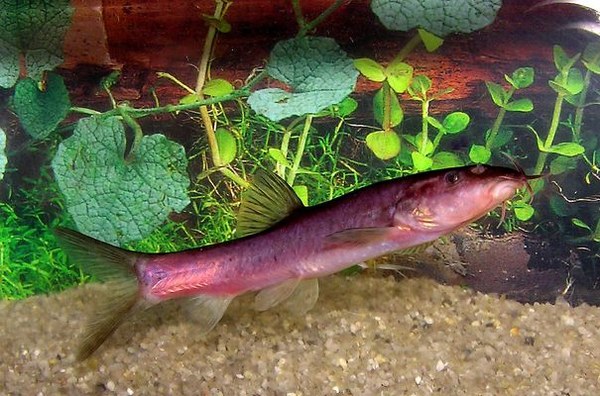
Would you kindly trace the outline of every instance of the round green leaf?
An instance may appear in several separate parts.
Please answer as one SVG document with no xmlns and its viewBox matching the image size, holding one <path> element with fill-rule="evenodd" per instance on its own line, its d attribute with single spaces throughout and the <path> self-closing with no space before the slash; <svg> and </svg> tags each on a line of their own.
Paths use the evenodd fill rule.
<svg viewBox="0 0 600 396">
<path fill-rule="evenodd" d="M 277 163 L 286 167 L 290 166 L 289 162 L 285 156 L 280 149 L 274 148 L 269 148 L 268 151 L 270 157 Z"/>
<path fill-rule="evenodd" d="M 418 75 L 413 77 L 410 85 L 408 89 L 410 95 L 421 100 L 425 100 L 427 96 L 427 92 L 431 87 L 431 80 L 427 76 L 423 75 Z"/>
<path fill-rule="evenodd" d="M 534 78 L 534 69 L 531 67 L 524 67 L 516 70 L 512 73 L 511 77 L 505 75 L 505 79 L 516 89 L 521 89 L 526 88 L 533 84 Z"/>
<path fill-rule="evenodd" d="M 573 157 L 585 153 L 585 148 L 577 143 L 569 142 L 564 142 L 552 146 L 546 151 L 548 152 L 565 156 L 569 157 Z"/>
<path fill-rule="evenodd" d="M 221 79 L 214 79 L 207 82 L 202 90 L 202 92 L 206 95 L 215 97 L 228 95 L 233 92 L 234 88 L 231 83 L 225 80 Z"/>
<path fill-rule="evenodd" d="M 521 201 L 518 201 L 514 203 L 514 209 L 515 215 L 519 221 L 525 221 L 530 220 L 534 213 L 535 213 L 535 209 L 529 204 L 525 202 Z"/>
<path fill-rule="evenodd" d="M 486 80 L 485 84 L 489 93 L 494 103 L 498 106 L 502 108 L 504 107 L 508 99 L 508 93 L 499 84 L 492 82 L 487 82 Z"/>
<path fill-rule="evenodd" d="M 382 82 L 386 79 L 385 70 L 383 66 L 375 61 L 369 58 L 361 58 L 353 60 L 354 67 L 363 75 L 368 79 L 372 81 L 378 82 Z"/>
<path fill-rule="evenodd" d="M 578 160 L 576 158 L 563 156 L 559 156 L 551 161 L 550 166 L 550 172 L 552 175 L 556 175 L 572 170 L 576 169 Z"/>
<path fill-rule="evenodd" d="M 510 102 L 507 103 L 504 108 L 508 111 L 515 112 L 529 112 L 533 110 L 533 104 L 531 100 L 527 98 L 522 98 L 514 101 Z"/>
<path fill-rule="evenodd" d="M 190 201 L 186 192 L 190 182 L 187 170 L 187 160 L 184 148 L 160 134 L 143 137 L 133 155 L 125 159 L 126 139 L 124 127 L 118 118 L 87 117 L 79 121 L 72 136 L 61 142 L 52 163 L 55 178 L 65 199 L 66 207 L 80 232 L 108 243 L 121 245 L 144 238 L 165 221 L 171 211 L 181 211 Z"/>
<path fill-rule="evenodd" d="M 399 154 L 401 146 L 401 141 L 398 135 L 392 131 L 387 132 L 385 131 L 376 131 L 378 132 L 373 132 L 367 135 L 366 140 L 366 144 L 377 157 L 383 160 L 391 159 Z"/>
<path fill-rule="evenodd" d="M 218 128 L 215 132 L 215 136 L 217 141 L 221 163 L 224 165 L 231 163 L 235 159 L 237 152 L 237 140 L 230 131 L 224 128 Z"/>
<path fill-rule="evenodd" d="M 454 134 L 458 133 L 464 130 L 468 125 L 470 121 L 470 116 L 463 112 L 453 112 L 445 117 L 442 123 L 445 133 Z"/>
<path fill-rule="evenodd" d="M 433 152 L 434 148 L 433 143 L 428 137 L 423 145 L 423 136 L 422 132 L 416 135 L 414 139 L 414 145 L 418 148 L 421 153 L 427 156 L 431 154 Z"/>
<path fill-rule="evenodd" d="M 347 117 L 356 111 L 358 107 L 358 102 L 354 99 L 350 97 L 345 97 L 341 102 L 334 106 L 334 112 L 336 116 L 343 118 Z"/>
<path fill-rule="evenodd" d="M 430 169 L 433 165 L 433 159 L 424 155 L 417 151 L 415 151 L 411 153 L 413 164 L 413 165 L 416 171 L 424 171 Z"/>
<path fill-rule="evenodd" d="M 412 79 L 413 73 L 413 67 L 405 63 L 401 62 L 393 62 L 385 69 L 385 73 L 387 77 L 387 80 L 391 88 L 397 93 L 403 93 L 408 87 Z"/>
<path fill-rule="evenodd" d="M 31 78 L 27 78 L 19 81 L 15 87 L 15 91 L 13 105 L 21 123 L 30 136 L 36 139 L 43 139 L 51 133 L 66 116 L 69 110 L 70 106 L 69 96 L 62 77 L 53 73 L 48 73 L 46 83 L 45 90 L 41 91 L 38 87 L 38 83 Z"/>
<path fill-rule="evenodd" d="M 587 69 L 591 71 L 592 73 L 596 74 L 600 74 L 600 42 L 596 41 L 591 41 L 586 47 L 582 57 L 582 61 Z"/>
<path fill-rule="evenodd" d="M 392 128 L 398 125 L 402 122 L 404 114 L 402 108 L 396 95 L 392 92 L 390 92 L 390 125 Z M 378 90 L 373 99 L 373 106 L 374 118 L 379 124 L 383 126 L 384 114 L 384 91 L 385 87 Z"/>
<path fill-rule="evenodd" d="M 438 36 L 442 37 L 455 32 L 469 33 L 487 26 L 494 20 L 499 9 L 502 4 L 501 0 L 430 0 L 414 1 L 392 0 L 371 0 L 371 8 L 386 28 L 392 30 L 407 31 L 416 27 L 420 27 Z"/>
<path fill-rule="evenodd" d="M 285 83 L 291 88 L 292 92 L 276 88 L 269 88 L 256 91 L 249 96 L 248 103 L 254 111 L 267 117 L 273 121 L 278 121 L 296 115 L 314 114 L 341 101 L 352 92 L 359 72 L 354 68 L 352 61 L 332 38 L 305 36 L 278 42 L 272 51 L 267 67 L 267 72 L 273 77 Z"/>
<path fill-rule="evenodd" d="M 473 144 L 469 151 L 469 157 L 471 161 L 477 164 L 484 164 L 490 161 L 491 155 L 491 151 L 484 146 Z"/>
</svg>

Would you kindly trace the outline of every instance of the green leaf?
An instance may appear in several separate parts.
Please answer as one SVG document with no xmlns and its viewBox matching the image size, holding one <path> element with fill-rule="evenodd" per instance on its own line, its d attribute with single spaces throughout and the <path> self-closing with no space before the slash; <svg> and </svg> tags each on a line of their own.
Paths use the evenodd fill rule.
<svg viewBox="0 0 600 396">
<path fill-rule="evenodd" d="M 293 189 L 298 197 L 305 206 L 308 206 L 308 187 L 304 185 L 295 185 L 294 184 Z"/>
<path fill-rule="evenodd" d="M 584 86 L 584 80 L 580 70 L 576 68 L 571 68 L 566 76 L 566 78 L 560 74 L 553 80 L 549 81 L 549 84 L 553 90 L 560 94 L 567 95 L 575 95 L 579 93 L 583 90 Z"/>
<path fill-rule="evenodd" d="M 437 153 L 433 156 L 433 162 L 432 169 L 442 169 L 461 166 L 465 165 L 464 161 L 456 154 L 451 152 L 442 151 Z"/>
<path fill-rule="evenodd" d="M 572 224 L 578 227 L 589 231 L 592 232 L 592 230 L 586 223 L 581 220 L 577 218 L 572 218 L 571 220 Z"/>
<path fill-rule="evenodd" d="M 470 116 L 463 112 L 453 112 L 445 117 L 442 123 L 445 133 L 454 134 L 458 133 L 464 130 L 468 125 L 470 121 Z"/>
<path fill-rule="evenodd" d="M 581 54 L 576 54 L 574 57 L 570 58 L 568 56 L 562 48 L 558 45 L 553 45 L 553 57 L 556 69 L 562 74 L 566 74 L 572 67 L 579 58 Z"/>
<path fill-rule="evenodd" d="M 415 170 L 420 171 L 424 171 L 430 169 L 433 165 L 433 159 L 424 155 L 417 151 L 415 151 L 411 153 L 411 155 L 412 159 Z"/>
<path fill-rule="evenodd" d="M 501 128 L 498 132 L 494 140 L 491 144 L 490 147 L 493 149 L 495 149 L 503 146 L 510 142 L 513 137 L 513 132 L 511 129 Z M 486 141 L 487 141 L 489 134 L 489 129 L 486 135 Z"/>
<path fill-rule="evenodd" d="M 401 141 L 398 135 L 392 131 L 376 131 L 378 132 L 373 132 L 367 135 L 366 140 L 366 144 L 377 157 L 383 160 L 391 159 L 399 154 L 401 147 Z"/>
<path fill-rule="evenodd" d="M 358 108 L 358 104 L 356 100 L 350 97 L 345 97 L 341 102 L 334 106 L 334 111 L 335 115 L 341 118 L 345 118 L 352 114 Z"/>
<path fill-rule="evenodd" d="M 441 131 L 444 131 L 444 127 L 442 123 L 441 123 L 435 118 L 431 116 L 427 116 L 427 122 L 431 125 L 437 129 Z"/>
<path fill-rule="evenodd" d="M 547 150 L 547 152 L 561 155 L 569 157 L 573 157 L 585 153 L 585 148 L 579 144 L 571 142 L 564 142 L 552 146 Z"/>
<path fill-rule="evenodd" d="M 202 92 L 206 95 L 215 97 L 228 95 L 233 92 L 234 88 L 231 83 L 223 79 L 212 79 L 207 82 L 202 90 Z"/>
<path fill-rule="evenodd" d="M 230 131 L 226 129 L 221 127 L 215 131 L 215 136 L 218 144 L 219 154 L 222 164 L 226 165 L 230 163 L 235 159 L 237 152 L 237 140 Z"/>
<path fill-rule="evenodd" d="M 190 182 L 187 170 L 187 158 L 183 147 L 160 134 L 143 137 L 132 158 L 125 159 L 126 139 L 124 127 L 117 117 L 104 118 L 98 117 L 88 117 L 79 121 L 72 136 L 61 143 L 52 162 L 52 166 L 57 183 L 65 198 L 66 208 L 81 232 L 108 243 L 121 245 L 144 238 L 163 222 L 172 211 L 181 211 L 190 201 L 186 192 Z"/>
<path fill-rule="evenodd" d="M 486 82 L 485 83 L 489 93 L 494 103 L 498 106 L 502 108 L 504 107 L 508 99 L 508 92 L 504 90 L 504 88 L 498 84 L 493 82 Z"/>
<path fill-rule="evenodd" d="M 563 156 L 558 156 L 551 161 L 550 166 L 550 173 L 553 175 L 558 175 L 562 173 L 576 169 L 578 160 L 576 158 Z"/>
<path fill-rule="evenodd" d="M 4 175 L 4 172 L 6 168 L 7 160 L 5 152 L 6 146 L 6 135 L 3 129 L 1 127 L 0 129 L 0 180 L 2 180 Z"/>
<path fill-rule="evenodd" d="M 289 162 L 286 157 L 280 149 L 274 148 L 269 148 L 268 151 L 270 157 L 277 163 L 284 166 L 284 167 L 288 167 L 290 166 Z"/>
<path fill-rule="evenodd" d="M 582 62 L 589 71 L 595 74 L 600 74 L 600 42 L 596 41 L 591 41 L 586 47 L 582 56 Z"/>
<path fill-rule="evenodd" d="M 440 37 L 444 37 L 451 33 L 469 33 L 487 26 L 494 20 L 499 9 L 502 4 L 501 0 L 433 0 L 411 1 L 387 0 L 371 0 L 371 8 L 385 27 L 390 30 L 408 31 L 416 27 L 420 27 Z"/>
<path fill-rule="evenodd" d="M 392 92 L 390 92 L 390 125 L 392 128 L 398 125 L 402 122 L 404 115 L 402 108 L 396 95 Z M 383 126 L 384 112 L 384 91 L 385 87 L 383 87 L 377 91 L 373 98 L 373 107 L 374 117 L 377 122 Z"/>
<path fill-rule="evenodd" d="M 179 100 L 179 104 L 185 105 L 188 104 L 194 103 L 200 100 L 199 95 L 196 93 L 190 93 Z"/>
<path fill-rule="evenodd" d="M 62 46 L 65 34 L 69 27 L 73 10 L 69 0 L 32 0 L 28 1 L 12 0 L 1 0 L 0 5 L 0 87 L 9 88 L 15 84 L 19 76 L 20 60 L 23 56 L 24 58 L 27 75 L 35 80 L 40 80 L 44 71 L 52 70 L 63 62 Z"/>
<path fill-rule="evenodd" d="M 418 33 L 425 47 L 428 52 L 433 52 L 442 45 L 444 40 L 442 38 L 435 35 L 423 29 L 418 29 Z"/>
<path fill-rule="evenodd" d="M 431 87 L 431 80 L 426 76 L 422 75 L 414 76 L 408 89 L 409 94 L 415 99 L 426 100 L 427 96 L 427 92 Z"/>
<path fill-rule="evenodd" d="M 505 75 L 505 79 L 516 89 L 521 89 L 526 88 L 533 84 L 534 80 L 534 69 L 531 67 L 524 67 L 516 70 L 512 73 L 511 77 Z"/>
<path fill-rule="evenodd" d="M 421 153 L 427 156 L 431 154 L 433 154 L 432 153 L 434 149 L 433 143 L 431 139 L 427 138 L 423 148 L 423 133 L 421 132 L 416 135 L 414 139 L 414 143 L 416 147 L 418 147 L 420 153 Z"/>
<path fill-rule="evenodd" d="M 473 144 L 469 151 L 469 157 L 471 161 L 477 164 L 483 164 L 488 163 L 491 157 L 491 151 L 484 146 Z"/>
<path fill-rule="evenodd" d="M 513 206 L 515 215 L 519 221 L 526 221 L 530 219 L 534 215 L 535 211 L 535 209 L 529 204 L 523 201 L 516 201 Z"/>
<path fill-rule="evenodd" d="M 515 112 L 529 112 L 533 110 L 533 104 L 531 100 L 527 98 L 522 98 L 507 103 L 504 108 L 508 111 Z"/>
<path fill-rule="evenodd" d="M 30 78 L 23 79 L 18 82 L 15 88 L 14 98 L 13 103 L 15 112 L 18 116 L 21 123 L 30 136 L 36 139 L 42 139 L 48 136 L 66 116 L 70 108 L 70 103 L 68 93 L 64 83 L 62 77 L 53 73 L 48 73 L 44 92 L 40 91 L 37 82 Z"/>
<path fill-rule="evenodd" d="M 575 207 L 567 202 L 561 197 L 557 195 L 552 195 L 549 200 L 549 205 L 553 213 L 558 216 L 563 217 L 570 217 L 574 215 L 577 211 Z"/>
<path fill-rule="evenodd" d="M 272 51 L 267 67 L 268 73 L 273 77 L 283 82 L 291 87 L 292 93 L 276 88 L 269 88 L 256 91 L 249 96 L 248 102 L 254 111 L 265 116 L 273 121 L 278 121 L 296 115 L 314 114 L 341 101 L 352 92 L 359 72 L 354 68 L 352 61 L 332 38 L 306 36 L 278 42 Z"/>
<path fill-rule="evenodd" d="M 212 26 L 220 32 L 223 33 L 227 33 L 231 31 L 231 26 L 229 22 L 228 22 L 223 18 L 217 18 L 211 15 L 203 14 L 202 17 L 206 23 Z"/>
<path fill-rule="evenodd" d="M 386 79 L 385 70 L 383 66 L 377 62 L 369 58 L 361 58 L 353 60 L 354 67 L 364 76 L 368 79 L 372 81 L 378 82 L 382 82 Z"/>
<path fill-rule="evenodd" d="M 385 69 L 385 73 L 387 77 L 387 80 L 391 88 L 397 93 L 403 93 L 408 87 L 412 79 L 413 73 L 413 67 L 403 62 L 393 62 Z"/>
</svg>

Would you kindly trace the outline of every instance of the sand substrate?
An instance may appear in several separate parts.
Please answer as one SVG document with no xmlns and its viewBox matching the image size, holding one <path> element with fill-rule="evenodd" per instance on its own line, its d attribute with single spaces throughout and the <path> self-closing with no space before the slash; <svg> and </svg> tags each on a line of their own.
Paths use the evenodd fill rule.
<svg viewBox="0 0 600 396">
<path fill-rule="evenodd" d="M 152 310 L 141 315 L 136 322 L 124 324 L 93 357 L 82 363 L 74 363 L 73 353 L 88 314 L 103 293 L 102 285 L 88 285 L 59 294 L 16 302 L 0 301 L 0 393 L 11 395 L 76 395 L 84 394 L 153 395 L 317 395 L 341 394 L 362 395 L 389 394 L 498 395 L 600 395 L 600 308 L 583 305 L 573 308 L 564 303 L 525 305 L 491 295 L 484 295 L 457 287 L 442 286 L 425 279 L 411 279 L 398 282 L 390 278 L 362 276 L 346 277 L 338 275 L 321 280 L 321 296 L 315 308 L 305 317 L 294 317 L 282 310 L 259 313 L 250 310 L 250 298 L 240 298 L 234 302 L 221 322 L 208 336 L 201 337 L 182 310 L 174 306 Z"/>
</svg>

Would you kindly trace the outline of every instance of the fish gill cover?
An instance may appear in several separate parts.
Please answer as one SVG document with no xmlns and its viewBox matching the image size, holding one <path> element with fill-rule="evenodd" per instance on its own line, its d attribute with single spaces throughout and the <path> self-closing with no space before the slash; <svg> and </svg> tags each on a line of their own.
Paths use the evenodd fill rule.
<svg viewBox="0 0 600 396">
<path fill-rule="evenodd" d="M 353 91 L 358 75 L 352 61 L 333 39 L 324 37 L 300 37 L 278 42 L 272 50 L 267 67 L 267 71 L 270 76 L 292 87 L 292 93 L 278 88 L 271 88 L 263 89 L 253 92 L 248 99 L 248 103 L 254 111 L 267 117 L 273 121 L 278 121 L 291 116 L 316 113 L 331 105 L 337 104 Z"/>
<path fill-rule="evenodd" d="M 468 33 L 482 28 L 493 22 L 499 9 L 502 4 L 502 0 L 372 0 L 371 5 L 372 10 L 386 28 L 392 30 L 407 31 L 416 27 L 420 27 L 439 36 L 443 37 L 451 33 Z"/>
<path fill-rule="evenodd" d="M 0 0 L 0 87 L 9 88 L 15 84 L 19 76 L 20 68 L 20 57 L 24 55 L 25 65 L 28 75 L 36 80 L 40 79 L 44 71 L 51 70 L 63 62 L 62 45 L 64 36 L 69 27 L 73 10 L 70 6 L 69 0 Z"/>
<path fill-rule="evenodd" d="M 73 135 L 61 143 L 52 164 L 57 182 L 65 197 L 67 209 L 81 232 L 108 243 L 120 245 L 146 237 L 165 220 L 170 212 L 182 210 L 190 201 L 186 191 L 190 182 L 187 172 L 187 158 L 183 147 L 160 134 L 145 136 L 126 156 L 126 144 L 125 129 L 117 117 L 89 117 L 79 121 Z"/>
</svg>

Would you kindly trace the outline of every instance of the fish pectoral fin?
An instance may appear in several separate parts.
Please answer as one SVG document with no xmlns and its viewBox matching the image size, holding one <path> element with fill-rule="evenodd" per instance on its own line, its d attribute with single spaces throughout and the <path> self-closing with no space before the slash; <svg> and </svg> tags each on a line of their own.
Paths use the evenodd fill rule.
<svg viewBox="0 0 600 396">
<path fill-rule="evenodd" d="M 277 305 L 291 296 L 294 291 L 300 282 L 300 279 L 290 279 L 278 284 L 263 289 L 255 296 L 254 307 L 257 311 L 265 311 Z"/>
<path fill-rule="evenodd" d="M 204 295 L 184 300 L 184 306 L 187 313 L 190 318 L 199 325 L 201 334 L 209 333 L 220 320 L 224 314 L 228 306 L 234 297 L 232 296 L 223 297 L 209 296 Z"/>
<path fill-rule="evenodd" d="M 326 247 L 340 247 L 344 245 L 353 245 L 357 246 L 387 241 L 397 233 L 399 232 L 398 227 L 381 227 L 379 228 L 363 228 L 349 229 L 329 235 L 325 238 L 325 243 Z"/>
<path fill-rule="evenodd" d="M 318 299 L 319 293 L 319 284 L 318 279 L 314 278 L 314 279 L 301 280 L 289 298 L 282 303 L 282 307 L 286 310 L 297 315 L 303 315 L 313 308 Z"/>
</svg>

